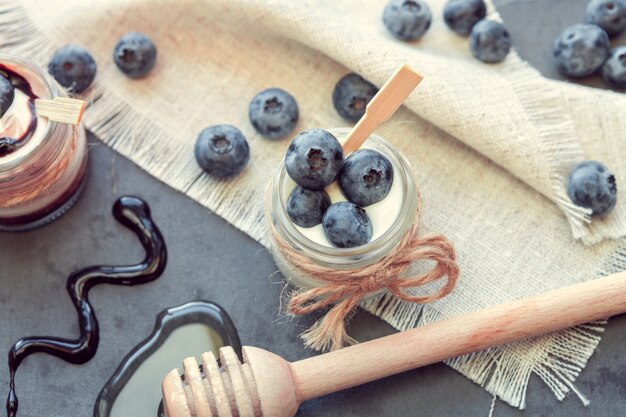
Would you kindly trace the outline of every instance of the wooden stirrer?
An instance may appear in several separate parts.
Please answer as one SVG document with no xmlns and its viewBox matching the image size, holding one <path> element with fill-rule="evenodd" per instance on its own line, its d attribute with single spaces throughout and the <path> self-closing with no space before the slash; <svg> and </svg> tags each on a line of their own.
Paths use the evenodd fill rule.
<svg viewBox="0 0 626 417">
<path fill-rule="evenodd" d="M 389 119 L 402 104 L 423 78 L 406 64 L 399 68 L 383 86 L 367 105 L 365 113 L 352 130 L 344 143 L 343 148 L 346 155 L 359 149 L 376 128 L 381 124 Z"/>
<path fill-rule="evenodd" d="M 56 97 L 52 100 L 44 99 L 35 99 L 35 107 L 38 114 L 49 119 L 49 120 L 63 123 L 76 125 L 80 124 L 86 105 L 85 101 L 76 99 L 61 97 Z"/>
<path fill-rule="evenodd" d="M 163 403 L 166 417 L 293 417 L 301 402 L 447 359 L 547 333 L 626 312 L 626 271 L 543 294 L 474 312 L 292 363 L 270 352 L 252 347 L 243 347 L 244 364 L 240 363 L 233 349 L 229 347 L 220 349 L 221 370 L 212 353 L 202 355 L 204 375 L 199 375 L 197 362 L 192 358 L 184 360 L 185 379 L 183 381 L 178 370 L 171 371 L 163 381 Z"/>
</svg>

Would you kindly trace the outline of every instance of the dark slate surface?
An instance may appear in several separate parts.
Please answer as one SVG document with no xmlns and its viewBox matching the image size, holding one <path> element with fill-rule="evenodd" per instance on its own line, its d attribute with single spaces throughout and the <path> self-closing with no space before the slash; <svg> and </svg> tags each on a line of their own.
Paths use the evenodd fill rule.
<svg viewBox="0 0 626 417">
<path fill-rule="evenodd" d="M 201 206 L 150 177 L 130 162 L 92 138 L 89 184 L 84 196 L 68 215 L 46 228 L 22 234 L 0 234 L 0 350 L 6 352 L 19 337 L 34 334 L 49 334 L 69 337 L 77 334 L 76 316 L 65 292 L 65 280 L 69 272 L 88 265 L 130 263 L 141 259 L 142 251 L 133 234 L 115 222 L 110 213 L 111 205 L 118 196 L 128 193 L 143 197 L 151 204 L 154 218 L 166 237 L 169 250 L 169 265 L 163 277 L 157 282 L 134 288 L 103 286 L 92 289 L 91 298 L 100 319 L 102 340 L 96 358 L 84 366 L 72 366 L 50 356 L 36 355 L 26 360 L 17 377 L 21 416 L 90 416 L 98 392 L 124 355 L 150 333 L 157 313 L 167 307 L 195 299 L 208 299 L 219 303 L 228 310 L 239 329 L 242 343 L 268 349 L 292 361 L 312 354 L 303 348 L 297 336 L 307 322 L 302 320 L 293 322 L 278 313 L 278 299 L 281 289 L 272 259 L 261 246 Z M 492 398 L 487 392 L 445 366 L 437 364 L 303 404 L 298 416 L 487 416 Z M 611 320 L 602 342 L 576 385 L 593 402 L 586 408 L 572 395 L 561 404 L 535 376 L 530 381 L 527 412 L 516 410 L 501 402 L 496 403 L 495 416 L 571 417 L 584 416 L 622 417 L 626 409 L 624 359 L 626 336 L 626 315 Z M 550 62 L 550 43 L 562 28 L 581 19 L 586 1 L 580 0 L 519 1 L 498 0 L 496 4 L 509 28 L 519 53 L 549 77 L 559 78 Z M 391 328 L 367 313 L 359 313 L 352 322 L 351 331 L 360 340 L 391 333 Z M 0 363 L 0 391 L 4 397 L 9 379 L 5 360 Z M 585 82 L 600 84 L 596 78 Z"/>
</svg>

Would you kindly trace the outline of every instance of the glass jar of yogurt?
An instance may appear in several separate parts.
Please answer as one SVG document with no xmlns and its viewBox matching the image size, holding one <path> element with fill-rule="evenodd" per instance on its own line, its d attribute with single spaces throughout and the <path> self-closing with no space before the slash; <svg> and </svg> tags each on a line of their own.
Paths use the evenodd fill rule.
<svg viewBox="0 0 626 417">
<path fill-rule="evenodd" d="M 14 86 L 14 100 L 0 119 L 0 231 L 20 231 L 32 229 L 49 223 L 63 214 L 76 202 L 83 186 L 87 162 L 86 136 L 83 126 L 58 123 L 36 114 L 34 103 L 35 98 L 48 99 L 66 96 L 64 90 L 41 69 L 29 61 L 0 53 L 0 76 L 7 76 Z"/>
<path fill-rule="evenodd" d="M 315 288 L 323 285 L 320 281 L 301 272 L 282 255 L 276 243 L 279 238 L 291 249 L 322 267 L 332 269 L 359 269 L 374 263 L 393 253 L 402 239 L 415 223 L 419 202 L 419 196 L 409 162 L 405 158 L 397 149 L 379 136 L 372 134 L 361 148 L 376 150 L 388 158 L 394 168 L 394 180 L 388 195 L 381 201 L 364 208 L 373 225 L 373 235 L 371 241 L 367 244 L 351 248 L 336 248 L 326 238 L 322 224 L 309 228 L 305 228 L 295 225 L 290 219 L 286 209 L 286 203 L 290 193 L 296 185 L 287 173 L 283 160 L 274 175 L 268 196 L 270 217 L 275 233 L 268 233 L 270 250 L 275 262 L 287 280 L 294 286 L 305 289 Z M 326 189 L 333 203 L 347 200 L 343 195 L 336 181 Z M 345 141 L 351 129 L 347 128 L 328 129 L 341 142 Z"/>
</svg>

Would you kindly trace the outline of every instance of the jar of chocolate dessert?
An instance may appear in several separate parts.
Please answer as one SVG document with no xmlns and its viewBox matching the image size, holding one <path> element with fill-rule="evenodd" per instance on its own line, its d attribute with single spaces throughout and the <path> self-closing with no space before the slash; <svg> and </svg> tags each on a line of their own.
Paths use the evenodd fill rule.
<svg viewBox="0 0 626 417">
<path fill-rule="evenodd" d="M 49 99 L 66 96 L 65 91 L 44 71 L 30 61 L 0 53 L 0 76 L 8 80 L 13 88 L 12 100 L 0 118 L 0 231 L 24 231 L 45 225 L 61 216 L 77 201 L 83 187 L 87 162 L 86 136 L 83 126 L 54 122 L 36 113 L 35 99 Z"/>
</svg>

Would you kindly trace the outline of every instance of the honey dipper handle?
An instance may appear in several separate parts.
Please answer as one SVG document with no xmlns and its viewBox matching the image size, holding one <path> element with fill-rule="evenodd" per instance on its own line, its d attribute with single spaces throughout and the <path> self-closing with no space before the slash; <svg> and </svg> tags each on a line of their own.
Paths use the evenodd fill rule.
<svg viewBox="0 0 626 417">
<path fill-rule="evenodd" d="M 292 363 L 291 367 L 299 401 L 304 401 L 423 366 L 465 354 L 547 333 L 626 312 L 626 271 L 616 274 L 524 299 L 478 311 L 359 344 L 344 349 Z"/>
</svg>

